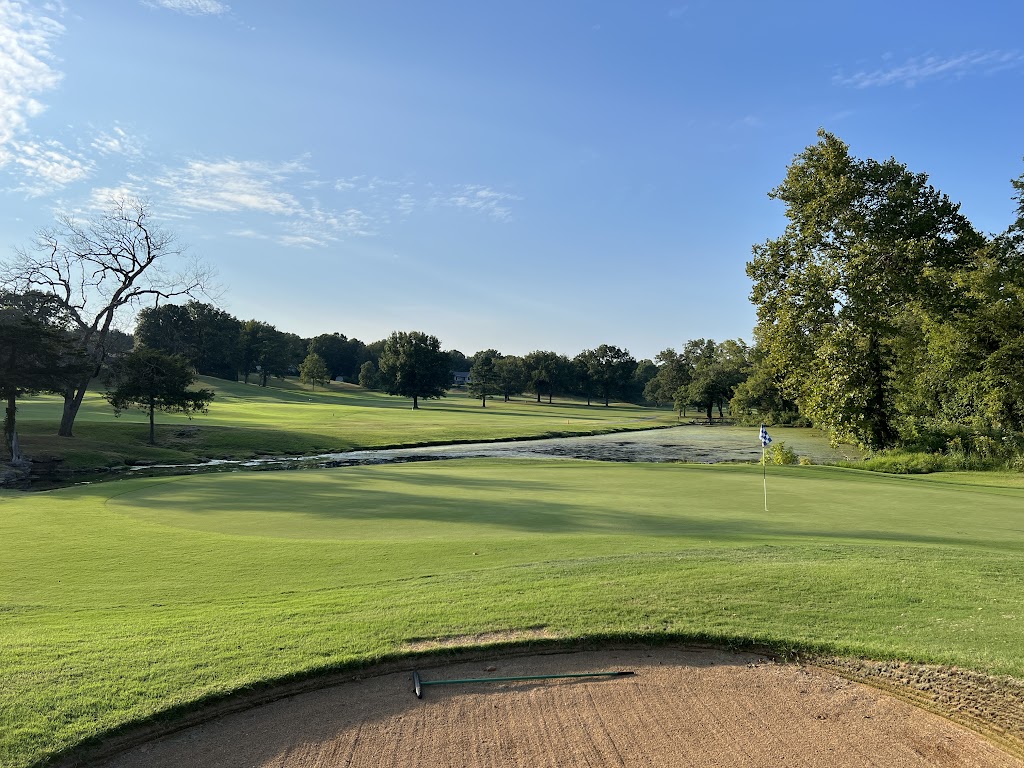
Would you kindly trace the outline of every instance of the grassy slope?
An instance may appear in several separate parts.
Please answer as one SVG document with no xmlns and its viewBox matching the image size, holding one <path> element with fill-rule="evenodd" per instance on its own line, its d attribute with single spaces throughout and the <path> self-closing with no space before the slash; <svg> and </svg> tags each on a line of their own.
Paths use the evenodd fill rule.
<svg viewBox="0 0 1024 768">
<path fill-rule="evenodd" d="M 770 468 L 771 513 L 762 512 L 760 469 L 750 467 L 476 461 L 351 468 L 325 472 L 241 474 L 127 481 L 33 495 L 0 494 L 0 765 L 23 765 L 120 724 L 263 680 L 394 653 L 408 640 L 543 625 L 564 636 L 609 633 L 748 639 L 829 648 L 839 652 L 945 662 L 997 673 L 1024 674 L 1020 625 L 1024 617 L 1023 488 L 1001 486 L 999 475 L 985 474 L 986 485 L 971 486 L 821 467 Z"/>
<path fill-rule="evenodd" d="M 486 409 L 463 393 L 453 393 L 448 398 L 423 402 L 420 410 L 412 411 L 410 401 L 348 385 L 332 384 L 329 389 L 312 392 L 287 379 L 267 388 L 207 378 L 201 383 L 217 392 L 209 413 L 191 420 L 172 414 L 158 414 L 157 447 L 149 447 L 145 412 L 133 410 L 117 418 L 101 395 L 89 394 L 76 421 L 74 441 L 55 437 L 62 402 L 55 396 L 30 397 L 19 403 L 19 429 L 23 450 L 29 455 L 63 456 L 68 466 L 79 468 L 113 466 L 136 461 L 189 462 L 202 458 L 249 457 L 259 454 L 282 455 L 340 451 L 358 448 L 514 438 L 554 434 L 583 434 L 627 428 L 636 429 L 675 423 L 672 412 L 617 403 L 609 408 L 577 402 L 537 403 L 525 396 L 512 402 L 490 401 Z"/>
</svg>

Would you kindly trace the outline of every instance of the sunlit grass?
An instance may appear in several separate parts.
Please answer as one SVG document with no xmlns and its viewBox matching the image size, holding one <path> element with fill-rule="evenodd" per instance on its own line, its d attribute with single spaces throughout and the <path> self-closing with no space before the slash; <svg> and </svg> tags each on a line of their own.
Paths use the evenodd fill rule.
<svg viewBox="0 0 1024 768">
<path fill-rule="evenodd" d="M 609 635 L 764 642 L 780 647 L 828 649 L 840 653 L 944 662 L 995 673 L 1024 674 L 1021 623 L 1024 619 L 1024 488 L 1002 486 L 996 474 L 983 487 L 822 467 L 769 467 L 769 513 L 764 513 L 760 468 L 736 466 L 626 465 L 567 462 L 458 461 L 295 473 L 251 473 L 127 481 L 32 495 L 0 494 L 0 765 L 24 765 L 127 722 L 255 683 L 397 654 L 409 640 L 541 626 L 562 637 Z"/>
<path fill-rule="evenodd" d="M 52 394 L 28 398 L 19 402 L 19 430 L 24 451 L 31 456 L 57 456 L 70 468 L 104 467 L 141 461 L 186 462 L 206 458 L 245 458 L 257 455 L 309 454 L 363 448 L 590 433 L 675 424 L 673 412 L 624 404 L 586 406 L 585 402 L 556 400 L 552 405 L 523 395 L 508 404 L 497 398 L 481 409 L 479 401 L 457 391 L 440 400 L 423 401 L 420 410 L 412 411 L 411 401 L 347 385 L 334 385 L 314 392 L 289 380 L 274 380 L 269 388 L 205 378 L 202 383 L 217 393 L 208 413 L 190 420 L 175 414 L 157 414 L 157 446 L 149 446 L 145 412 L 130 410 L 117 419 L 101 394 L 89 393 L 75 424 L 73 440 L 56 437 L 62 401 Z"/>
</svg>

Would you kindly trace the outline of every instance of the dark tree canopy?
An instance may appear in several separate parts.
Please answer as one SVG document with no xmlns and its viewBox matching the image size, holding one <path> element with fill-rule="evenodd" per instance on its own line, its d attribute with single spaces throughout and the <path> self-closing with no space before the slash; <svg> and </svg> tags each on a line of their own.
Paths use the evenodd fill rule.
<svg viewBox="0 0 1024 768">
<path fill-rule="evenodd" d="M 591 378 L 606 407 L 608 406 L 612 397 L 624 398 L 636 367 L 636 361 L 628 351 L 611 345 L 601 344 L 587 359 Z"/>
<path fill-rule="evenodd" d="M 505 403 L 509 401 L 511 396 L 521 394 L 526 387 L 527 382 L 526 373 L 522 358 L 511 355 L 499 357 L 494 363 L 494 370 L 498 391 L 503 395 Z"/>
<path fill-rule="evenodd" d="M 21 459 L 17 438 L 16 423 L 17 399 L 23 395 L 40 391 L 59 392 L 89 368 L 88 362 L 80 352 L 71 331 L 71 321 L 63 304 L 50 294 L 37 292 L 25 294 L 0 293 L 0 396 L 6 403 L 4 426 L 4 446 L 8 457 L 14 463 Z"/>
<path fill-rule="evenodd" d="M 470 369 L 470 377 L 468 385 L 468 390 L 471 395 L 480 399 L 482 407 L 486 407 L 486 401 L 488 397 L 499 392 L 500 388 L 496 364 L 502 357 L 495 349 L 488 349 L 476 353 L 473 357 L 473 363 Z"/>
<path fill-rule="evenodd" d="M 240 350 L 241 372 L 246 383 L 254 372 L 258 374 L 260 386 L 266 387 L 270 377 L 284 377 L 296 363 L 295 356 L 302 348 L 301 340 L 293 334 L 287 334 L 280 331 L 271 324 L 255 320 L 249 320 L 242 324 L 240 334 Z"/>
<path fill-rule="evenodd" d="M 679 390 L 686 387 L 692 379 L 693 371 L 693 364 L 686 356 L 668 348 L 657 354 L 655 358 L 658 368 L 657 372 L 654 377 L 647 382 L 643 392 L 645 399 L 660 406 L 673 403 Z"/>
<path fill-rule="evenodd" d="M 328 369 L 328 378 L 333 380 L 341 376 L 347 381 L 354 381 L 358 376 L 361 365 L 368 359 L 364 344 L 359 340 L 354 338 L 350 339 L 341 333 L 319 334 L 310 340 L 308 346 L 308 353 L 317 354 L 323 359 Z"/>
<path fill-rule="evenodd" d="M 168 355 L 159 351 L 141 347 L 118 359 L 112 367 L 112 388 L 105 395 L 118 416 L 124 410 L 134 406 L 147 412 L 149 419 L 149 444 L 155 444 L 155 411 L 183 413 L 191 417 L 194 413 L 205 412 L 214 395 L 214 391 L 207 389 L 192 390 L 188 389 L 196 380 L 194 369 L 184 357 L 179 355 Z"/>
<path fill-rule="evenodd" d="M 384 389 L 388 394 L 409 397 L 413 400 L 413 409 L 419 409 L 419 399 L 435 399 L 445 396 L 451 384 L 450 357 L 448 353 L 441 350 L 438 338 L 421 332 L 396 332 L 391 334 L 385 342 L 380 358 L 379 371 Z"/>
<path fill-rule="evenodd" d="M 524 356 L 523 361 L 526 371 L 528 388 L 536 394 L 537 403 L 541 401 L 542 394 L 546 394 L 550 404 L 555 392 L 568 389 L 571 382 L 571 372 L 570 361 L 564 356 L 554 352 L 536 350 Z"/>
<path fill-rule="evenodd" d="M 186 305 L 166 304 L 142 309 L 139 313 L 134 336 L 136 343 L 171 354 L 179 354 L 187 358 L 201 374 L 236 381 L 239 368 L 240 323 L 236 318 L 212 305 L 190 300 Z"/>
<path fill-rule="evenodd" d="M 358 385 L 366 389 L 373 390 L 380 388 L 380 376 L 376 365 L 371 360 L 367 360 L 360 368 L 358 379 Z"/>
</svg>

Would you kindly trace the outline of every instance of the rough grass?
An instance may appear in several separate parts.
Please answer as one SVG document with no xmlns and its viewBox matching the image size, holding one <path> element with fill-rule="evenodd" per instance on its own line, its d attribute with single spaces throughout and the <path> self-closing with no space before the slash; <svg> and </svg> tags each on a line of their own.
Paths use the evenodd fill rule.
<svg viewBox="0 0 1024 768">
<path fill-rule="evenodd" d="M 640 429 L 676 423 L 673 412 L 624 404 L 586 406 L 584 402 L 559 400 L 549 405 L 524 396 L 505 404 L 499 397 L 481 409 L 479 401 L 457 391 L 440 400 L 423 401 L 419 410 L 413 411 L 409 400 L 338 383 L 312 391 L 291 380 L 275 380 L 267 387 L 204 378 L 201 383 L 217 393 L 208 413 L 191 419 L 171 414 L 157 414 L 156 446 L 149 446 L 145 412 L 130 410 L 117 419 L 104 399 L 98 393 L 89 393 L 74 426 L 75 439 L 56 438 L 62 402 L 55 395 L 27 398 L 19 403 L 19 432 L 24 452 L 30 456 L 53 456 L 62 459 L 64 467 L 81 470 L 142 462 L 191 462 L 207 458 L 246 458 L 258 455 L 294 455 L 368 448 L 605 432 L 626 429 Z"/>
<path fill-rule="evenodd" d="M 1024 619 L 1024 489 L 993 474 L 964 477 L 981 485 L 954 484 L 959 476 L 897 477 L 823 467 L 770 467 L 768 514 L 762 510 L 761 467 L 462 461 L 295 473 L 250 473 L 126 481 L 32 495 L 0 494 L 0 765 L 25 766 L 111 729 L 256 683 L 385 657 L 428 638 L 477 635 L 533 627 L 556 636 L 619 635 L 669 639 L 755 640 L 781 647 L 826 649 L 836 653 L 954 664 L 986 672 L 1024 675 L 1021 624 Z"/>
</svg>

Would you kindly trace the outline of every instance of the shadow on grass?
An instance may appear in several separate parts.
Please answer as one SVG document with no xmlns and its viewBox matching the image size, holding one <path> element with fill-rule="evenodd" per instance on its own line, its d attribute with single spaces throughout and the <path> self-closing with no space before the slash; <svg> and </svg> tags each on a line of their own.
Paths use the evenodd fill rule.
<svg viewBox="0 0 1024 768">
<path fill-rule="evenodd" d="M 1001 549 L 1018 546 L 1014 541 L 922 533 L 909 522 L 906 528 L 863 528 L 845 527 L 832 516 L 824 518 L 820 527 L 808 527 L 797 520 L 752 514 L 738 515 L 709 509 L 708 493 L 678 498 L 661 513 L 616 507 L 599 491 L 566 490 L 565 484 L 534 479 L 458 476 L 454 478 L 443 472 L 408 472 L 374 466 L 370 487 L 346 482 L 345 476 L 318 475 L 296 483 L 290 473 L 260 477 L 257 483 L 236 475 L 211 481 L 206 478 L 127 493 L 111 501 L 112 505 L 158 512 L 160 523 L 233 533 L 306 538 L 365 537 L 377 526 L 381 537 L 402 540 L 421 534 L 415 527 L 402 531 L 406 524 L 460 525 L 525 534 L 685 537 L 731 544 L 802 540 L 880 542 L 937 546 L 979 546 Z M 550 498 L 558 493 L 575 496 L 572 501 Z M 353 530 L 346 523 L 360 524 Z"/>
</svg>

